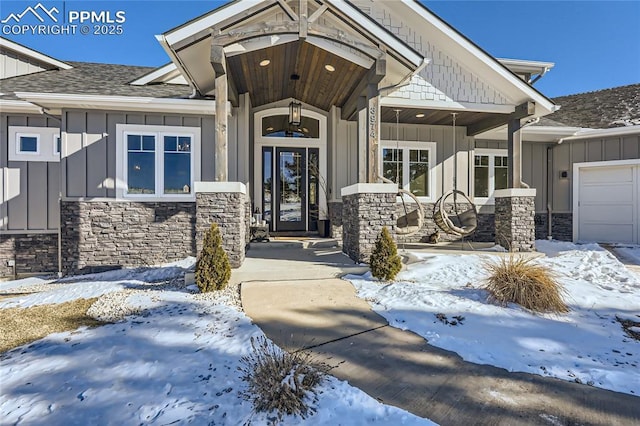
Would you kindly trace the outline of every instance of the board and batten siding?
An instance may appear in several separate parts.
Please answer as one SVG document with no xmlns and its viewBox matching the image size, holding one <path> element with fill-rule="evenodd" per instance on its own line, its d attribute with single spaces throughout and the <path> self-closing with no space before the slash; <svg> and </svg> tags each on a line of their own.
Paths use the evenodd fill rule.
<svg viewBox="0 0 640 426">
<path fill-rule="evenodd" d="M 640 158 L 640 135 L 635 135 L 610 138 L 602 138 L 567 140 L 561 144 L 551 143 L 523 141 L 522 148 L 522 168 L 523 181 L 537 190 L 536 195 L 535 206 L 538 213 L 546 212 L 548 200 L 554 213 L 568 213 L 572 212 L 573 194 L 573 163 L 635 159 Z M 475 144 L 476 148 L 506 149 L 506 141 L 492 140 L 477 140 Z M 564 171 L 568 177 L 561 177 Z M 547 148 L 551 149 L 548 157 Z"/>
<path fill-rule="evenodd" d="M 59 222 L 59 209 L 58 205 L 60 174 L 60 162 L 42 162 L 8 161 L 8 146 L 9 126 L 47 127 L 59 128 L 60 124 L 57 120 L 38 115 L 22 115 L 0 114 L 0 143 L 0 167 L 2 171 L 0 175 L 0 231 L 13 232 L 43 232 L 56 230 Z"/>
<path fill-rule="evenodd" d="M 535 208 L 537 212 L 547 212 L 547 171 L 548 167 L 547 160 L 547 150 L 548 144 L 539 142 L 531 142 L 523 141 L 522 146 L 522 181 L 531 187 L 536 189 Z M 507 142 L 499 140 L 487 140 L 479 139 L 475 141 L 475 148 L 486 149 L 507 150 Z"/>
<path fill-rule="evenodd" d="M 90 110 L 64 110 L 63 115 L 63 156 L 62 167 L 64 195 L 65 199 L 94 198 L 115 198 L 116 164 L 116 124 L 155 125 L 197 127 L 201 128 L 201 181 L 213 181 L 215 176 L 214 164 L 215 148 L 215 116 L 163 114 L 149 114 L 134 112 L 122 112 Z"/>
<path fill-rule="evenodd" d="M 438 198 L 444 193 L 453 189 L 454 164 L 453 133 L 451 126 L 442 126 L 399 124 L 397 135 L 399 141 L 416 142 L 436 142 L 436 159 L 435 172 L 436 178 L 434 199 Z M 339 199 L 340 189 L 358 182 L 358 138 L 357 123 L 338 120 L 335 135 L 335 139 L 332 143 L 333 169 L 331 173 L 333 180 L 332 187 L 333 199 Z M 456 131 L 457 159 L 457 188 L 469 194 L 472 183 L 472 176 L 469 170 L 470 152 L 473 148 L 473 138 L 466 136 L 466 128 L 457 126 Z M 381 123 L 380 135 L 381 143 L 389 143 L 393 144 L 396 140 L 396 125 L 392 123 Z"/>
<path fill-rule="evenodd" d="M 569 140 L 553 146 L 552 153 L 553 158 L 552 183 L 552 205 L 554 212 L 571 212 L 573 203 L 573 164 L 578 163 L 636 159 L 640 159 L 640 133 L 638 134 L 618 137 Z M 560 177 L 563 170 L 568 172 L 567 178 Z"/>
<path fill-rule="evenodd" d="M 7 50 L 2 50 L 0 53 L 0 79 L 8 78 L 18 76 L 29 74 L 46 70 L 51 68 L 43 66 L 43 64 L 26 57 Z"/>
</svg>

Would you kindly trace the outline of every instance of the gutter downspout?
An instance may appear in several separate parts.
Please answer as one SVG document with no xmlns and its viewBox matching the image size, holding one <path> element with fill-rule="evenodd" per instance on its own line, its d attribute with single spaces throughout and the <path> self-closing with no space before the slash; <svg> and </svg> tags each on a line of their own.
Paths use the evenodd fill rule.
<svg viewBox="0 0 640 426">
<path fill-rule="evenodd" d="M 48 113 L 45 107 L 41 107 L 41 112 L 46 117 L 58 121 L 60 124 L 59 134 L 60 142 L 60 167 L 58 181 L 59 187 L 58 200 L 58 207 L 59 217 L 57 229 L 57 244 L 58 270 L 57 274 L 58 278 L 62 278 L 62 229 L 61 205 L 62 201 L 62 156 L 64 144 L 62 137 L 62 118 L 58 118 Z"/>
<path fill-rule="evenodd" d="M 57 232 L 57 250 L 58 270 L 57 274 L 58 278 L 62 278 L 62 236 L 61 225 L 62 219 L 60 214 L 61 210 L 62 196 L 62 155 L 64 143 L 62 137 L 62 118 L 59 118 L 49 113 L 46 108 L 33 102 L 29 102 L 37 106 L 41 109 L 40 113 L 49 119 L 57 121 L 60 123 L 59 135 L 60 139 L 60 168 L 58 180 L 59 187 L 58 200 L 58 211 L 60 216 L 58 221 Z"/>
<path fill-rule="evenodd" d="M 529 79 L 529 84 L 532 85 L 534 84 L 544 76 L 551 68 L 547 67 L 545 67 L 542 73 L 538 74 L 533 80 Z"/>
<path fill-rule="evenodd" d="M 431 60 L 427 58 L 424 58 L 422 63 L 413 71 L 406 75 L 401 81 L 396 84 L 385 87 L 378 89 L 380 96 L 384 96 L 382 92 L 386 92 L 386 91 L 390 92 L 397 89 L 408 86 L 415 75 L 419 74 L 425 67 L 431 63 Z"/>
<path fill-rule="evenodd" d="M 547 240 L 553 240 L 552 229 L 552 204 L 551 202 L 552 196 L 551 192 L 552 188 L 552 152 L 553 146 L 548 145 L 546 150 L 547 168 L 546 191 L 547 222 Z"/>
</svg>

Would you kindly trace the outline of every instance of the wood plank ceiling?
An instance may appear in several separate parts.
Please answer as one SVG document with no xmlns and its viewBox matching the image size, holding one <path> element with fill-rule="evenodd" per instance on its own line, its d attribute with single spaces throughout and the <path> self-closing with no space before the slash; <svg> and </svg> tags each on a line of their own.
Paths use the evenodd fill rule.
<svg viewBox="0 0 640 426">
<path fill-rule="evenodd" d="M 368 70 L 323 49 L 302 41 L 288 43 L 233 56 L 227 59 L 229 72 L 235 83 L 239 93 L 251 93 L 252 106 L 260 106 L 284 99 L 293 98 L 327 111 L 334 105 L 342 106 L 350 94 L 365 76 Z M 260 62 L 266 59 L 270 60 L 270 65 L 260 67 Z M 325 69 L 325 65 L 332 65 L 336 70 L 332 72 Z M 299 75 L 299 80 L 291 80 L 293 74 Z"/>
<path fill-rule="evenodd" d="M 438 125 L 452 125 L 452 111 L 435 110 L 416 108 L 400 108 L 399 119 L 399 123 Z M 502 115 L 504 114 L 497 114 L 478 112 L 458 112 L 456 119 L 456 125 L 463 126 L 468 126 L 476 123 L 496 115 Z M 381 120 L 383 122 L 396 123 L 396 108 L 388 107 L 382 107 Z M 509 115 L 504 115 L 506 123 Z"/>
</svg>

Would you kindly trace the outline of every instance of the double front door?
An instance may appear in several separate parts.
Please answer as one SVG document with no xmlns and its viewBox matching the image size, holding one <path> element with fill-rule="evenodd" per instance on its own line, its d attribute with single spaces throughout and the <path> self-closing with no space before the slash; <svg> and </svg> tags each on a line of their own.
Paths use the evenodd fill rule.
<svg viewBox="0 0 640 426">
<path fill-rule="evenodd" d="M 263 205 L 264 217 L 270 224 L 271 231 L 317 231 L 318 207 L 319 200 L 318 193 L 318 178 L 319 150 L 315 148 L 277 147 L 263 147 L 262 163 L 263 175 Z"/>
</svg>

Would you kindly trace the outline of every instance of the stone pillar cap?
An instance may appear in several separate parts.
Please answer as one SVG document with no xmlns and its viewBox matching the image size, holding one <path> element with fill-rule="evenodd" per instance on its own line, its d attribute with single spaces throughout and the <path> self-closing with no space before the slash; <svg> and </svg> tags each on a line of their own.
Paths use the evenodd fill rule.
<svg viewBox="0 0 640 426">
<path fill-rule="evenodd" d="M 397 193 L 398 191 L 398 187 L 396 184 L 382 183 L 358 183 L 353 185 L 348 186 L 341 189 L 341 196 L 346 196 L 355 194 L 366 193 L 382 194 Z"/>
<path fill-rule="evenodd" d="M 246 185 L 240 182 L 194 182 L 194 189 L 195 193 L 238 193 L 247 194 L 247 190 Z"/>
<path fill-rule="evenodd" d="M 536 197 L 536 188 L 507 188 L 509 189 L 494 190 L 494 198 L 502 198 L 523 197 Z"/>
</svg>

